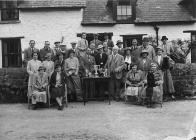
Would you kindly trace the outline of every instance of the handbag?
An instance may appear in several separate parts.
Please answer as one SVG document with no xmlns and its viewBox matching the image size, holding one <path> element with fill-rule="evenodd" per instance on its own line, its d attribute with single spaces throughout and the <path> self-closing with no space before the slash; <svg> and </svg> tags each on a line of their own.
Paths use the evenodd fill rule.
<svg viewBox="0 0 196 140">
<path fill-rule="evenodd" d="M 127 96 L 138 96 L 139 87 L 127 87 L 126 90 L 126 92 L 125 92 Z"/>
</svg>

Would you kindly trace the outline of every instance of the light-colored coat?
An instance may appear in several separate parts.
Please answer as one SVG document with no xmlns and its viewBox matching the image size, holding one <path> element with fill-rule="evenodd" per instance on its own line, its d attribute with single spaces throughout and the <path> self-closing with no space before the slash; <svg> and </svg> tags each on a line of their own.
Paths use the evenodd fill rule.
<svg viewBox="0 0 196 140">
<path fill-rule="evenodd" d="M 121 79 L 123 75 L 122 69 L 123 71 L 124 67 L 124 57 L 122 55 L 118 54 L 117 53 L 115 59 L 113 55 L 109 55 L 108 59 L 105 66 L 108 70 L 109 73 L 113 72 L 114 70 L 112 70 L 111 65 L 113 62 L 115 65 L 115 69 L 116 71 L 118 68 L 119 72 L 115 72 L 115 78 L 117 79 Z"/>
</svg>

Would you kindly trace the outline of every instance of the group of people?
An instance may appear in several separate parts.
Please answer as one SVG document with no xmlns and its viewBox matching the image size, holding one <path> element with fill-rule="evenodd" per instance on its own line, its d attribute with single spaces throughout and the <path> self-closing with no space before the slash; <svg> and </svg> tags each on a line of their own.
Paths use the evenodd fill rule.
<svg viewBox="0 0 196 140">
<path fill-rule="evenodd" d="M 123 42 L 119 40 L 117 41 L 116 46 L 106 33 L 104 37 L 104 41 L 99 41 L 99 34 L 94 34 L 94 39 L 89 42 L 86 38 L 86 33 L 82 33 L 81 39 L 77 42 L 71 42 L 71 49 L 68 49 L 58 41 L 54 43 L 55 47 L 52 49 L 49 41 L 45 41 L 45 45 L 43 49 L 39 50 L 35 48 L 35 41 L 31 40 L 29 43 L 30 46 L 24 52 L 24 61 L 27 65 L 27 71 L 29 75 L 28 94 L 31 98 L 33 109 L 35 109 L 38 102 L 47 103 L 47 98 L 46 93 L 49 84 L 49 89 L 52 99 L 55 99 L 58 104 L 58 109 L 63 110 L 63 100 L 65 93 L 65 88 L 67 88 L 68 95 L 72 98 L 78 101 L 82 101 L 81 77 L 92 75 L 95 73 L 94 65 L 99 65 L 99 71 L 107 70 L 107 74 L 110 78 L 109 85 L 107 86 L 103 83 L 99 83 L 96 88 L 98 88 L 101 95 L 108 89 L 113 99 L 119 102 L 121 89 L 122 89 L 125 82 L 127 87 L 127 92 L 131 91 L 130 95 L 133 95 L 133 89 L 138 88 L 137 93 L 138 103 L 147 96 L 147 105 L 150 106 L 158 99 L 162 98 L 162 95 L 168 96 L 175 92 L 170 72 L 173 62 L 170 56 L 173 50 L 171 46 L 167 44 L 168 37 L 164 36 L 162 38 L 162 44 L 155 48 L 150 45 L 148 38 L 144 37 L 141 46 L 139 46 L 137 40 L 133 38 L 131 46 L 123 48 Z"/>
</svg>

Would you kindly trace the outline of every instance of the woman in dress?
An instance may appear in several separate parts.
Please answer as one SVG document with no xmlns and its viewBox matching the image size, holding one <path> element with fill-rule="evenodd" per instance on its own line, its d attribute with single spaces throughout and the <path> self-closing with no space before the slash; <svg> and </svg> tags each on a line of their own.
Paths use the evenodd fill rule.
<svg viewBox="0 0 196 140">
<path fill-rule="evenodd" d="M 167 100 L 169 99 L 167 98 L 171 98 L 173 99 L 175 98 L 173 94 L 175 93 L 175 91 L 172 78 L 170 70 L 174 64 L 174 61 L 168 56 L 163 54 L 163 49 L 161 47 L 157 47 L 157 55 L 156 55 L 154 60 L 157 64 L 160 71 L 161 70 L 163 74 L 163 87 L 164 99 Z"/>
<path fill-rule="evenodd" d="M 48 84 L 48 75 L 44 72 L 45 68 L 42 66 L 40 66 L 38 70 L 38 73 L 34 76 L 33 83 L 33 90 L 31 99 L 32 101 L 32 106 L 34 110 L 35 108 L 36 110 L 37 106 L 36 107 L 37 103 L 46 103 L 47 101 L 47 96 L 46 92 Z"/>
<path fill-rule="evenodd" d="M 147 86 L 146 89 L 146 93 L 144 92 L 146 95 L 143 95 L 147 97 L 147 107 L 153 107 L 153 104 L 156 103 L 162 103 L 163 93 L 163 78 L 162 73 L 158 68 L 157 64 L 155 63 L 151 63 L 150 71 L 147 73 L 146 80 L 143 81 L 145 82 Z"/>
<path fill-rule="evenodd" d="M 141 94 L 144 84 L 143 82 L 144 78 L 143 72 L 142 71 L 137 69 L 137 64 L 132 64 L 132 69 L 127 73 L 126 78 L 126 87 L 127 85 L 126 90 L 127 88 L 126 93 L 126 94 L 130 96 L 136 96 L 139 102 L 140 100 L 140 98 L 139 98 Z M 126 95 L 125 97 L 127 97 Z M 133 92 L 134 91 L 136 92 Z M 126 99 L 127 101 L 127 98 Z"/>
<path fill-rule="evenodd" d="M 35 52 L 31 55 L 33 55 L 33 59 L 29 61 L 28 60 L 27 67 L 27 73 L 29 74 L 28 87 L 28 96 L 30 97 L 32 93 L 33 79 L 35 74 L 38 73 L 38 69 L 42 64 L 41 65 L 41 61 L 38 60 L 38 54 L 39 53 Z"/>
<path fill-rule="evenodd" d="M 64 68 L 64 70 L 67 76 L 68 76 L 67 81 L 68 94 L 76 94 L 77 98 L 78 101 L 82 101 L 83 100 L 82 97 L 81 83 L 80 78 L 78 74 L 79 68 L 79 63 L 78 58 L 74 57 L 74 52 L 73 50 L 69 50 L 69 54 L 68 52 L 69 59 L 68 57 L 65 61 Z"/>
<path fill-rule="evenodd" d="M 45 57 L 47 58 L 45 59 L 47 60 L 43 61 L 43 67 L 45 68 L 45 72 L 48 74 L 49 80 L 51 76 L 54 71 L 54 63 L 55 62 L 51 61 L 51 53 L 47 53 Z"/>
<path fill-rule="evenodd" d="M 65 79 L 65 75 L 62 71 L 61 69 L 61 65 L 59 64 L 58 63 L 55 67 L 55 71 L 52 75 L 50 81 L 50 87 L 51 99 L 56 99 L 56 100 L 58 104 L 58 110 L 63 110 L 64 107 L 63 102 L 63 98 L 65 95 L 65 85 L 66 81 Z"/>
</svg>

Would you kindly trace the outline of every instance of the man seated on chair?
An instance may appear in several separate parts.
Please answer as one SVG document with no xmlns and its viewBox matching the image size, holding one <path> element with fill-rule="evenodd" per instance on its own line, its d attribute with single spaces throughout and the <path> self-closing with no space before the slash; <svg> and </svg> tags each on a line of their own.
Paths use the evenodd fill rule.
<svg viewBox="0 0 196 140">
<path fill-rule="evenodd" d="M 151 63 L 151 68 L 149 72 L 147 73 L 146 80 L 143 81 L 145 82 L 147 86 L 146 85 L 146 90 L 143 92 L 144 94 L 147 98 L 147 107 L 149 108 L 153 107 L 153 104 L 156 103 L 161 103 L 162 106 L 163 91 L 163 87 L 162 86 L 163 82 L 163 78 L 162 74 L 160 70 L 158 70 L 158 67 L 156 63 Z"/>
<path fill-rule="evenodd" d="M 36 109 L 37 107 L 37 103 L 45 103 L 47 102 L 47 98 L 46 91 L 48 84 L 48 75 L 44 72 L 45 68 L 42 66 L 40 66 L 38 70 L 38 74 L 35 75 L 33 82 L 33 90 L 31 98 L 32 102 L 32 109 Z"/>
<path fill-rule="evenodd" d="M 65 83 L 66 83 L 65 76 L 64 72 L 61 71 L 61 65 L 59 64 L 58 63 L 55 67 L 55 72 L 53 72 L 53 73 L 50 80 L 50 87 L 51 99 L 56 99 L 56 100 L 58 104 L 58 110 L 63 110 L 64 106 L 63 103 L 63 99 L 65 95 L 66 90 L 65 87 L 66 86 Z M 66 97 L 66 103 L 67 101 L 67 95 Z"/>
<path fill-rule="evenodd" d="M 132 64 L 132 69 L 127 73 L 125 83 L 126 81 L 126 87 L 125 96 L 126 102 L 128 98 L 126 97 L 129 96 L 135 96 L 139 102 L 139 97 L 141 93 L 143 86 L 144 75 L 142 71 L 137 69 L 137 64 Z"/>
</svg>

